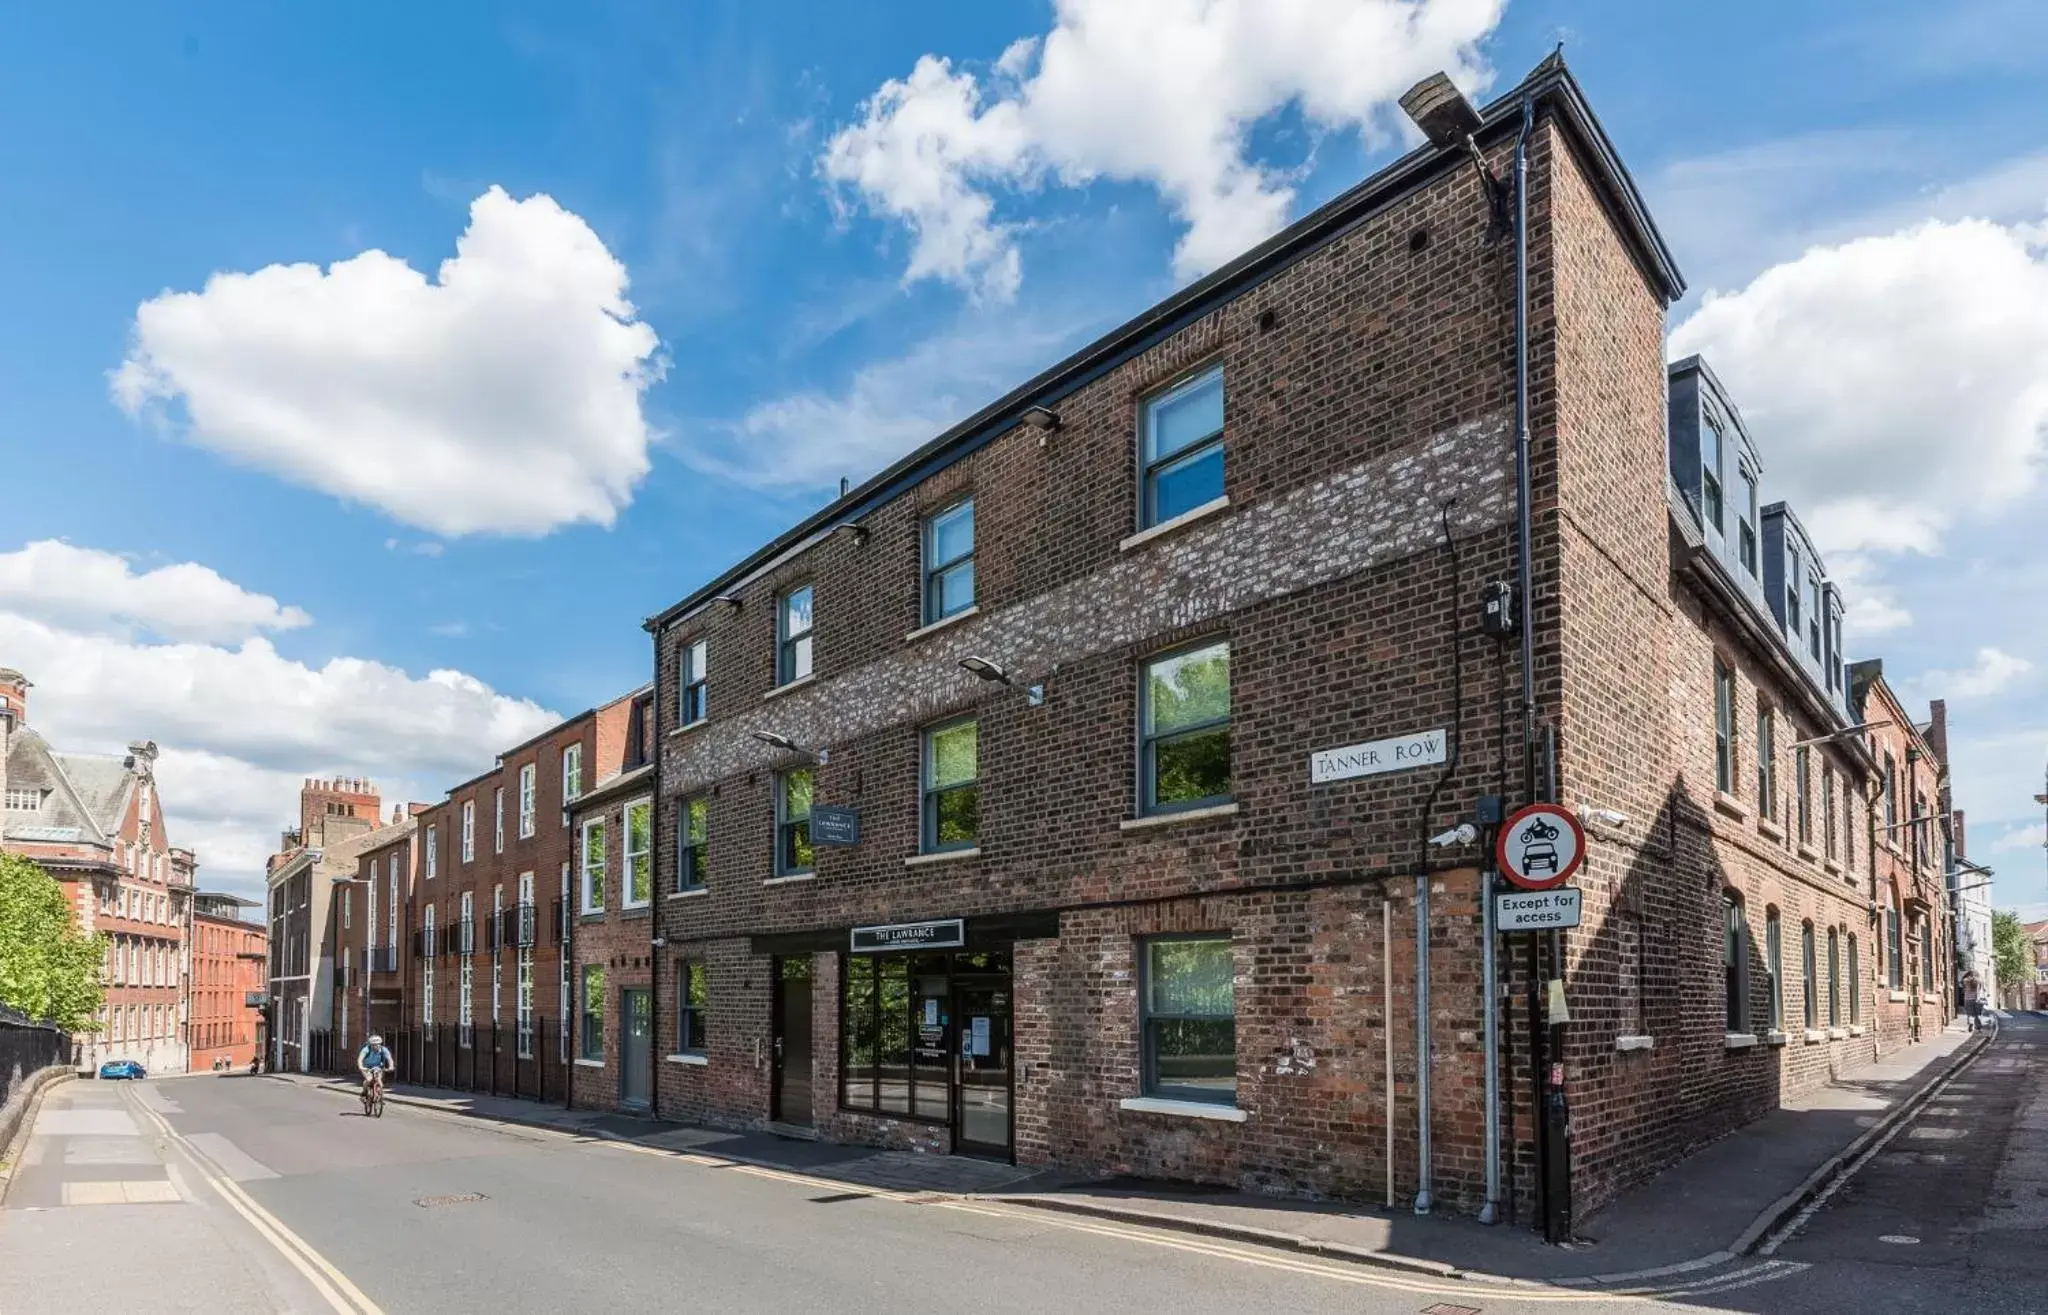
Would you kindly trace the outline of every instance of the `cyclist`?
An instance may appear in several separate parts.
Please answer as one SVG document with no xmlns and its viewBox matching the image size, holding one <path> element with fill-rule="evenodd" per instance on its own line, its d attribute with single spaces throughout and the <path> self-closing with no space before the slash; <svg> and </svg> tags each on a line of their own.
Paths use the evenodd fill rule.
<svg viewBox="0 0 2048 1315">
<path fill-rule="evenodd" d="M 381 1087 L 384 1075 L 395 1068 L 395 1062 L 381 1035 L 371 1035 L 357 1055 L 358 1068 L 362 1076 L 364 1098 L 368 1099 L 374 1086 Z"/>
<path fill-rule="evenodd" d="M 1963 982 L 1964 1009 L 1968 1019 L 1967 1028 L 1972 1032 L 1980 1030 L 1984 1025 L 1983 1017 L 1984 1009 L 1981 983 L 1974 971 L 1966 972 Z"/>
</svg>

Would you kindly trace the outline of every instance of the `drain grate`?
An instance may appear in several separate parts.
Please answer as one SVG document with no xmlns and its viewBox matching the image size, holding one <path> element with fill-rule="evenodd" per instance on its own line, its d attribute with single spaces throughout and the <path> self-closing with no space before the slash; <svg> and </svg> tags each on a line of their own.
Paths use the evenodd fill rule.
<svg viewBox="0 0 2048 1315">
<path fill-rule="evenodd" d="M 433 1208 L 477 1202 L 487 1199 L 485 1195 L 480 1193 L 462 1193 L 454 1194 L 431 1196 L 416 1199 L 413 1203 L 421 1208 Z"/>
<path fill-rule="evenodd" d="M 1421 1315 L 1481 1315 L 1480 1308 L 1447 1303 L 1438 1303 L 1422 1308 Z"/>
</svg>

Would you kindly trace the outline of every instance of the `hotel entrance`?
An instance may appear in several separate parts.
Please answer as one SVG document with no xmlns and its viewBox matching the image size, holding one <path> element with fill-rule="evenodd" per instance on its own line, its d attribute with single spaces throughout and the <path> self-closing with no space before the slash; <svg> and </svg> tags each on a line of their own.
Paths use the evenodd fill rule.
<svg viewBox="0 0 2048 1315">
<path fill-rule="evenodd" d="M 1011 966 L 1009 952 L 878 953 L 849 953 L 843 978 L 841 1057 L 841 1106 L 847 1110 L 947 1127 L 953 1152 L 1009 1161 L 1013 1153 L 1013 1078 Z"/>
</svg>

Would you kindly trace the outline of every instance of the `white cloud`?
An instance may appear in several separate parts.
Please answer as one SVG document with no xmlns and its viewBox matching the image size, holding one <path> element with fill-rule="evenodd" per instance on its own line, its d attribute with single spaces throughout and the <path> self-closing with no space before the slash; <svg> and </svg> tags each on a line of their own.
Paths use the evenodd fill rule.
<svg viewBox="0 0 2048 1315">
<path fill-rule="evenodd" d="M 969 314 L 963 321 L 920 342 L 901 355 L 865 365 L 839 389 L 808 389 L 758 404 L 721 433 L 709 433 L 684 456 L 690 463 L 750 486 L 784 492 L 794 488 L 834 488 L 842 475 L 858 482 L 1005 393 L 1067 346 L 1086 322 L 1086 315 L 1066 316 L 1056 311 L 1042 318 L 1014 313 Z"/>
<path fill-rule="evenodd" d="M 2004 828 L 1986 847 L 1986 852 L 2021 852 L 2029 850 L 2038 850 L 2048 843 L 2048 828 L 2038 822 Z"/>
<path fill-rule="evenodd" d="M 60 540 L 39 540 L 11 553 L 0 553 L 0 608 L 88 632 L 141 630 L 167 639 L 200 642 L 241 640 L 266 630 L 288 630 L 310 625 L 311 617 L 300 608 L 282 605 L 274 598 L 242 589 L 209 568 L 191 562 L 162 566 L 138 574 L 129 560 L 115 553 L 75 547 Z"/>
<path fill-rule="evenodd" d="M 539 534 L 575 521 L 610 525 L 647 471 L 651 432 L 641 410 L 641 392 L 662 373 L 657 337 L 626 298 L 627 271 L 583 220 L 543 194 L 519 202 L 494 186 L 471 205 L 469 226 L 432 281 L 401 260 L 374 249 L 330 265 L 271 265 L 251 273 L 215 273 L 200 292 L 165 292 L 138 307 L 129 354 L 110 379 L 114 399 L 133 416 L 180 404 L 188 439 L 227 458 L 379 510 L 436 534 Z"/>
<path fill-rule="evenodd" d="M 386 539 L 384 547 L 389 551 L 438 559 L 443 553 L 444 547 L 440 542 L 431 540 L 408 542 L 394 537 Z"/>
<path fill-rule="evenodd" d="M 1931 698 L 1958 700 L 1986 698 L 2006 691 L 2034 670 L 2033 663 L 2027 659 L 2008 654 L 1994 647 L 1983 647 L 1977 650 L 1975 662 L 1966 669 L 1950 671 L 1928 671 L 1912 681 L 1913 686 Z"/>
<path fill-rule="evenodd" d="M 377 779 L 388 802 L 439 798 L 447 784 L 486 767 L 498 751 L 548 728 L 559 716 L 533 702 L 510 697 L 459 671 L 435 670 L 420 678 L 373 660 L 339 656 L 317 667 L 285 658 L 262 636 L 235 645 L 145 642 L 123 634 L 73 629 L 0 605 L 0 663 L 21 669 L 34 682 L 29 721 L 61 750 L 116 753 L 136 738 L 158 741 L 167 833 L 173 843 L 196 850 L 203 885 L 246 893 L 260 888 L 262 860 L 297 816 L 296 794 L 303 776 L 355 775 Z"/>
<path fill-rule="evenodd" d="M 1187 227 L 1173 257 L 1176 275 L 1186 280 L 1227 261 L 1283 225 L 1294 195 L 1286 179 L 1246 157 L 1250 127 L 1290 105 L 1320 129 L 1359 131 L 1369 142 L 1393 141 L 1403 130 L 1390 106 L 1417 79 L 1441 68 L 1470 90 L 1491 78 L 1477 45 L 1499 21 L 1503 0 L 1056 0 L 1052 31 L 1010 45 L 984 80 L 939 55 L 922 56 L 907 77 L 886 82 L 863 107 L 861 120 L 836 133 L 820 162 L 823 172 L 875 211 L 908 225 L 915 243 L 905 278 L 939 277 L 998 300 L 1015 294 L 1021 275 L 1014 224 L 997 217 L 997 189 L 1031 190 L 1050 180 L 1075 188 L 1100 178 L 1149 184 Z"/>
<path fill-rule="evenodd" d="M 2048 423 L 2048 266 L 2035 235 L 2020 227 L 1964 220 L 1927 223 L 1892 234 L 1818 248 L 1766 271 L 1739 292 L 1713 294 L 1670 336 L 1673 356 L 1703 353 L 1730 387 L 1760 438 L 1767 485 L 1793 501 L 1826 550 L 1932 550 L 1956 516 L 2004 508 L 2030 488 L 2038 475 Z"/>
</svg>

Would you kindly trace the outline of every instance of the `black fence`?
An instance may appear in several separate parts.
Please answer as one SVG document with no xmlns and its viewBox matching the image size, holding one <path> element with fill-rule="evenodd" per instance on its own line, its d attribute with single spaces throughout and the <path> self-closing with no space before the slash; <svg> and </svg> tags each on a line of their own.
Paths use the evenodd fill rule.
<svg viewBox="0 0 2048 1315">
<path fill-rule="evenodd" d="M 563 1058 L 560 1022 L 536 1016 L 527 1030 L 505 1025 L 475 1025 L 466 1029 L 454 1024 L 441 1024 L 432 1029 L 401 1029 L 385 1035 L 396 1066 L 394 1081 L 474 1093 L 534 1099 L 545 1102 L 567 1102 L 570 1066 Z M 331 1031 L 314 1030 L 309 1037 L 308 1064 L 314 1073 L 355 1078 L 357 1047 L 339 1047 Z"/>
<path fill-rule="evenodd" d="M 43 1069 L 73 1063 L 72 1041 L 69 1033 L 49 1025 L 32 1021 L 10 1010 L 0 1009 L 0 1108 L 4 1108 L 20 1086 Z"/>
</svg>

